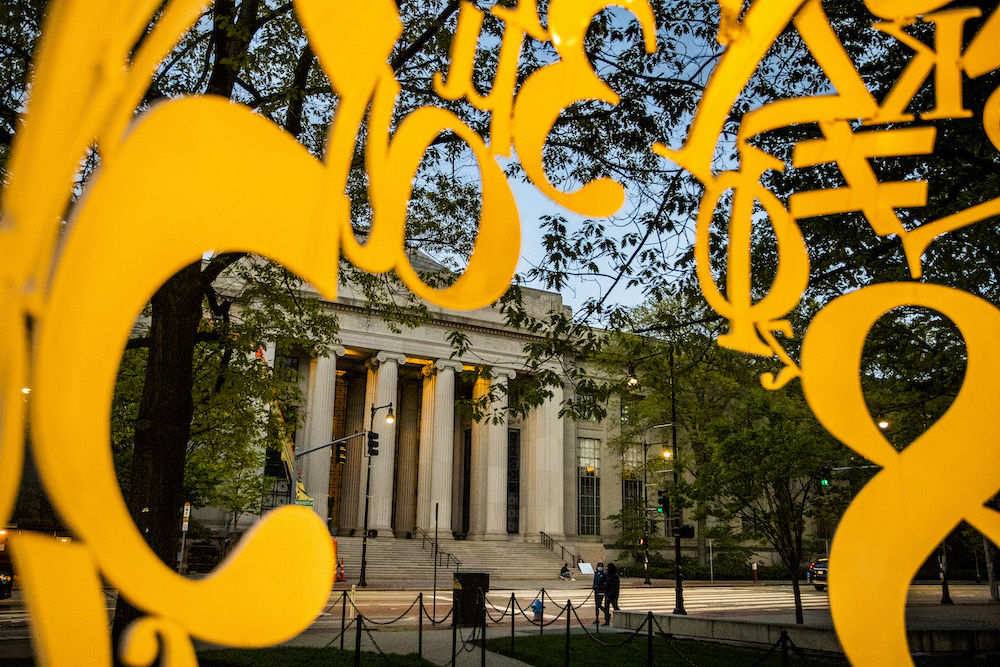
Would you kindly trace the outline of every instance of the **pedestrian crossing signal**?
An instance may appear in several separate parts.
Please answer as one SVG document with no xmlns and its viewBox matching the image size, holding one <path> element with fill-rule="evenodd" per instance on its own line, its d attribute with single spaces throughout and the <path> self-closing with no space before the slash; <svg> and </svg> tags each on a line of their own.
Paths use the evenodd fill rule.
<svg viewBox="0 0 1000 667">
<path fill-rule="evenodd" d="M 341 464 L 346 462 L 347 450 L 347 442 L 342 442 L 337 445 L 335 450 L 336 462 Z"/>
</svg>

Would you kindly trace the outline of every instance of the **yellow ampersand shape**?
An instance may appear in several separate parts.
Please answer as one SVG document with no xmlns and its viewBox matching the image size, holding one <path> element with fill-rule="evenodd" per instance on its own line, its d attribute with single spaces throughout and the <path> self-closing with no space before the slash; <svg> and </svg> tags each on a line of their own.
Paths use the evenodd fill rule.
<svg viewBox="0 0 1000 667">
<path fill-rule="evenodd" d="M 995 473 L 1000 464 L 1000 419 L 992 409 L 997 378 L 1000 374 L 1000 310 L 976 296 L 947 287 L 914 283 L 889 283 L 869 287 L 834 300 L 815 317 L 804 340 L 801 365 L 804 394 L 815 415 L 832 435 L 883 469 L 859 493 L 841 519 L 833 544 L 830 562 L 830 591 L 831 609 L 838 636 L 850 662 L 861 665 L 912 665 L 905 629 L 905 603 L 910 582 L 925 559 L 961 520 L 967 520 L 996 542 L 1000 541 L 1000 515 L 982 506 L 1000 487 Z M 960 393 L 942 418 L 902 452 L 896 452 L 872 419 L 862 393 L 860 366 L 864 341 L 875 322 L 888 311 L 907 304 L 930 308 L 951 319 L 966 340 L 967 370 Z"/>
<path fill-rule="evenodd" d="M 335 293 L 337 228 L 322 212 L 320 196 L 323 166 L 273 124 L 219 98 L 187 98 L 163 105 L 139 123 L 114 158 L 99 173 L 68 233 L 37 338 L 31 410 L 35 433 L 33 448 L 47 491 L 61 515 L 86 544 L 99 571 L 138 607 L 163 620 L 157 627 L 176 628 L 213 643 L 252 646 L 270 645 L 293 636 L 311 623 L 327 599 L 334 574 L 330 535 L 323 522 L 307 508 L 286 507 L 267 514 L 241 543 L 241 548 L 204 581 L 187 580 L 173 572 L 148 548 L 122 500 L 108 444 L 110 436 L 108 418 L 118 362 L 135 316 L 153 293 L 172 274 L 210 248 L 266 253 L 328 294 Z M 46 560 L 33 581 L 62 566 L 57 554 L 27 546 L 14 552 L 21 561 Z M 31 600 L 33 616 L 57 615 L 62 600 L 40 595 Z M 66 363 L 65 340 L 87 351 Z M 42 637 L 43 645 L 57 646 L 65 636 Z M 231 196 L 209 196 L 208 183 Z M 273 234 L 275 220 L 287 221 L 283 233 Z M 289 569 L 284 564 L 295 561 L 309 566 Z"/>
</svg>

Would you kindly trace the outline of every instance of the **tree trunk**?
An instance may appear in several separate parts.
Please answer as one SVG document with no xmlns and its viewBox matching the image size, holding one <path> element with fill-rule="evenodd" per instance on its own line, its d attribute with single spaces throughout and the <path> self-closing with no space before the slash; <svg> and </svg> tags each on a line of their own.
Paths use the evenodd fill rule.
<svg viewBox="0 0 1000 667">
<path fill-rule="evenodd" d="M 804 624 L 804 619 L 798 572 L 798 568 L 797 567 L 792 576 L 792 581 L 795 609 L 795 622 L 800 625 Z"/>
<path fill-rule="evenodd" d="M 982 537 L 984 550 L 984 558 L 986 565 L 991 601 L 1000 601 L 1000 590 L 998 590 L 997 581 L 995 575 L 992 544 L 984 533 Z"/>
<path fill-rule="evenodd" d="M 135 428 L 133 466 L 126 502 L 134 521 L 157 556 L 172 568 L 175 564 L 183 502 L 182 489 L 186 454 L 193 411 L 193 355 L 201 312 L 202 293 L 199 261 L 183 269 L 163 285 L 151 299 L 152 309 L 149 352 L 144 385 Z M 143 614 L 119 595 L 112 630 L 114 646 L 128 624 Z"/>
</svg>

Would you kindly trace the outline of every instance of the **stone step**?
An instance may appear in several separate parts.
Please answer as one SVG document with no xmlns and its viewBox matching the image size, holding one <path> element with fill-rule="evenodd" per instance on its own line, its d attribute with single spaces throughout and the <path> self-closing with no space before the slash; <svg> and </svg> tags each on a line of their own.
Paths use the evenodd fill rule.
<svg viewBox="0 0 1000 667">
<path fill-rule="evenodd" d="M 437 570 L 439 578 L 453 571 L 489 573 L 493 579 L 547 579 L 556 576 L 562 563 L 558 555 L 537 543 L 450 540 L 441 544 L 442 551 L 450 553 L 462 563 L 456 567 L 454 560 L 449 563 L 443 555 Z M 373 583 L 385 582 L 389 583 L 430 581 L 435 569 L 431 542 L 418 539 L 370 538 L 368 542 L 366 557 L 366 581 Z M 348 580 L 359 575 L 363 540 L 359 537 L 338 537 L 338 557 L 343 559 Z"/>
</svg>

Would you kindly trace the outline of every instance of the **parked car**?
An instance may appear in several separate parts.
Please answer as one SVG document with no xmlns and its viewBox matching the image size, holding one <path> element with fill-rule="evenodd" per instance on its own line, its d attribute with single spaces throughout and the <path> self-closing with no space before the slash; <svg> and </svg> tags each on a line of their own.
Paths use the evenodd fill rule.
<svg viewBox="0 0 1000 667">
<path fill-rule="evenodd" d="M 807 574 L 807 580 L 814 585 L 817 590 L 824 591 L 827 586 L 828 558 L 819 558 L 810 564 Z"/>
</svg>

